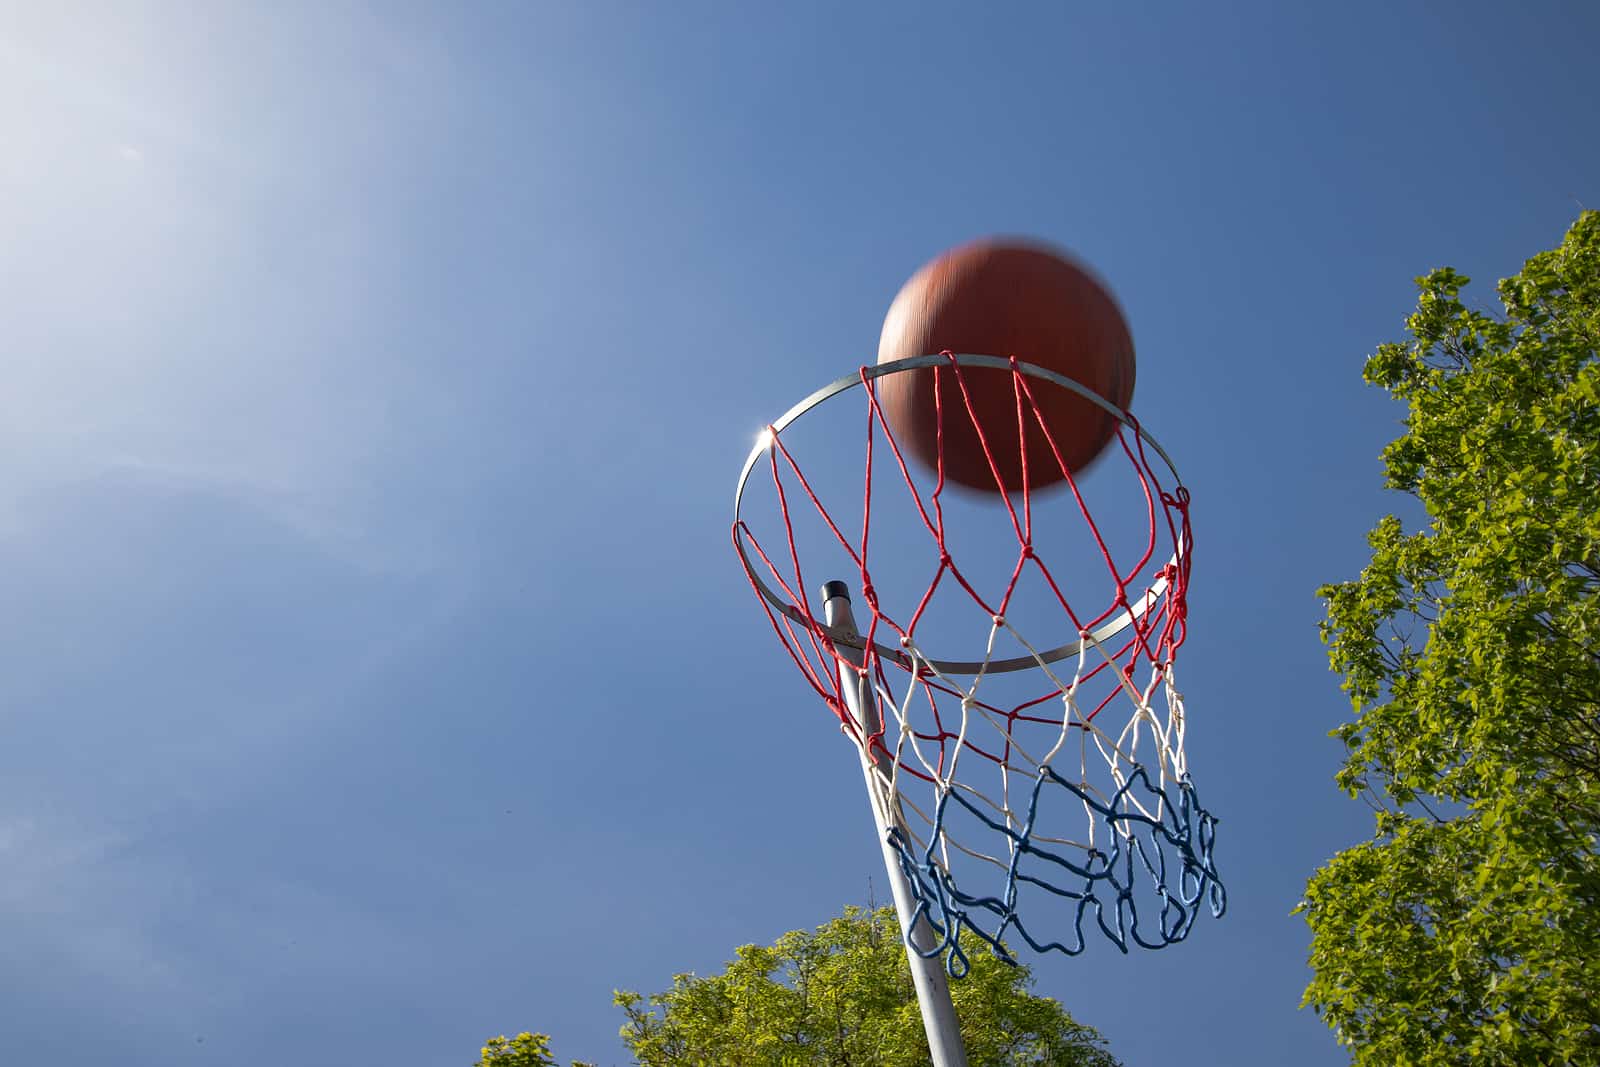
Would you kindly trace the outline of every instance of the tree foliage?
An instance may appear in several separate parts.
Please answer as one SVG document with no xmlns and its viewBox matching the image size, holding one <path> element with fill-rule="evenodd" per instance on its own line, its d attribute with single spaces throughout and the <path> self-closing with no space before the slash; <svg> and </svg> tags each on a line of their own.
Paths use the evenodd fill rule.
<svg viewBox="0 0 1600 1067">
<path fill-rule="evenodd" d="M 814 930 L 788 932 L 770 946 L 741 946 L 723 973 L 705 977 L 677 975 L 670 990 L 648 997 L 623 990 L 615 998 L 628 1017 L 621 1036 L 641 1067 L 923 1067 L 930 1056 L 894 911 L 847 908 L 843 915 Z M 1030 994 L 1028 970 L 985 956 L 974 960 L 970 974 L 950 986 L 972 1067 L 1047 1065 L 1051 1067 L 1116 1067 L 1098 1032 L 1075 1021 L 1055 1000 Z"/>
<path fill-rule="evenodd" d="M 481 1051 L 481 1057 L 474 1067 L 559 1067 L 549 1052 L 549 1036 L 542 1033 L 521 1032 L 511 1039 L 502 1035 L 488 1039 Z"/>
<path fill-rule="evenodd" d="M 481 1058 L 473 1067 L 560 1067 L 549 1051 L 549 1036 L 543 1033 L 523 1032 L 510 1039 L 502 1035 L 488 1039 L 481 1051 Z M 595 1067 L 591 1064 L 574 1061 L 572 1067 Z"/>
<path fill-rule="evenodd" d="M 1357 580 L 1323 587 L 1330 659 L 1353 703 L 1354 719 L 1334 732 L 1348 748 L 1338 784 L 1377 809 L 1375 837 L 1334 857 L 1311 878 L 1302 908 L 1311 928 L 1313 979 L 1303 999 L 1323 1016 L 1360 1064 L 1600 1064 L 1600 566 L 1600 213 L 1584 212 L 1558 248 L 1538 255 L 1498 287 L 1504 314 L 1487 315 L 1460 300 L 1468 279 L 1446 267 L 1419 279 L 1420 298 L 1404 343 L 1385 344 L 1366 362 L 1365 378 L 1408 405 L 1403 434 L 1383 452 L 1388 487 L 1413 495 L 1426 510 L 1426 525 L 1409 533 L 1394 515 L 1382 519 L 1369 535 L 1372 558 Z"/>
</svg>

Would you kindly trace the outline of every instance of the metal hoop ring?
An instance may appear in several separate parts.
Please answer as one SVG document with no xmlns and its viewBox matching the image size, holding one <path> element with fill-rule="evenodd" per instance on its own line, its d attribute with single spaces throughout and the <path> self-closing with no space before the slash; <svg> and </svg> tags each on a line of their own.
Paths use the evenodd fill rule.
<svg viewBox="0 0 1600 1067">
<path fill-rule="evenodd" d="M 1169 584 L 1164 573 L 1122 613 L 1075 641 L 1035 655 L 988 661 L 938 660 L 919 655 L 918 660 L 940 673 L 962 675 L 1015 672 L 1077 656 L 1086 641 L 1099 645 L 1133 624 L 1157 603 Z M 886 375 L 955 363 L 964 366 L 1012 370 L 1013 364 L 1007 357 L 973 354 L 914 356 L 863 368 L 818 389 L 792 407 L 769 427 L 772 434 L 780 433 L 810 410 L 851 388 Z M 734 546 L 748 577 L 768 604 L 793 621 L 826 636 L 832 643 L 864 650 L 868 646 L 864 638 L 829 626 L 782 600 L 758 575 L 745 549 L 741 505 L 747 482 L 758 461 L 772 446 L 771 434 L 763 431 L 739 474 L 734 501 Z M 1082 384 L 1046 368 L 1018 360 L 1014 369 L 1068 390 L 1101 408 L 1137 434 L 1161 459 L 1177 483 L 1182 485 L 1175 464 L 1157 440 L 1128 414 Z M 871 645 L 879 656 L 911 668 L 913 660 L 903 651 L 875 642 Z M 1180 563 L 1180 545 L 1170 561 L 1171 567 Z"/>
</svg>

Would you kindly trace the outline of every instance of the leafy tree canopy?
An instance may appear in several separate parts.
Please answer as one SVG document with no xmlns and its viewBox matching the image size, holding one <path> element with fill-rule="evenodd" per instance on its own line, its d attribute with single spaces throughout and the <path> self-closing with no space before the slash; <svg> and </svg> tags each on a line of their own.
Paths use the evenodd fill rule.
<svg viewBox="0 0 1600 1067">
<path fill-rule="evenodd" d="M 641 1067 L 840 1067 L 924 1067 L 930 1055 L 894 910 L 852 908 L 813 931 L 788 932 L 769 947 L 750 945 L 740 948 L 723 973 L 705 977 L 676 975 L 671 990 L 646 998 L 635 992 L 619 992 L 615 1000 L 628 1016 L 621 1035 Z M 1043 1065 L 1054 1067 L 1116 1067 L 1098 1032 L 1075 1021 L 1056 1000 L 1030 994 L 1031 978 L 1027 969 L 986 956 L 974 959 L 970 973 L 950 986 L 972 1067 Z"/>
<path fill-rule="evenodd" d="M 1382 345 L 1366 364 L 1365 378 L 1408 405 L 1403 434 L 1383 451 L 1388 486 L 1414 496 L 1426 510 L 1427 525 L 1408 532 L 1394 515 L 1382 519 L 1368 536 L 1373 558 L 1357 580 L 1322 587 L 1331 664 L 1352 700 L 1355 718 L 1334 732 L 1348 748 L 1338 785 L 1377 809 L 1375 837 L 1334 857 L 1311 878 L 1302 908 L 1311 928 L 1313 979 L 1303 999 L 1323 1016 L 1360 1064 L 1600 1064 L 1600 599 L 1600 213 L 1584 211 L 1558 248 L 1538 255 L 1498 287 L 1504 314 L 1488 315 L 1459 299 L 1468 279 L 1446 267 L 1418 280 L 1421 293 L 1405 342 Z"/>
<path fill-rule="evenodd" d="M 473 1067 L 560 1067 L 550 1053 L 548 1035 L 541 1033 L 523 1032 L 510 1039 L 502 1035 L 488 1039 L 481 1051 L 481 1058 Z M 574 1061 L 573 1067 L 594 1067 L 594 1065 Z"/>
<path fill-rule="evenodd" d="M 557 1067 L 556 1061 L 549 1054 L 549 1036 L 542 1033 L 521 1032 L 511 1039 L 502 1035 L 488 1039 L 481 1051 L 481 1058 L 474 1067 Z"/>
</svg>

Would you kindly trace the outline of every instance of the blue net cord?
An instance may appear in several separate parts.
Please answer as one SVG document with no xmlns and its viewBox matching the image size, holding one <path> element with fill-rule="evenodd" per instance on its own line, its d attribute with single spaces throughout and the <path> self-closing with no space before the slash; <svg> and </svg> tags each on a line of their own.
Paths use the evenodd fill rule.
<svg viewBox="0 0 1600 1067">
<path fill-rule="evenodd" d="M 986 944 L 999 959 L 1016 963 L 1004 940 L 1014 932 L 1036 952 L 1056 951 L 1073 957 L 1085 950 L 1084 917 L 1090 910 L 1102 933 L 1126 954 L 1131 943 L 1154 950 L 1186 938 L 1204 904 L 1218 918 L 1225 912 L 1226 894 L 1213 860 L 1216 819 L 1203 808 L 1187 775 L 1176 786 L 1176 796 L 1152 784 L 1143 767 L 1135 767 L 1107 804 L 1046 766 L 1039 767 L 1021 828 L 1001 823 L 951 788 L 941 791 L 927 848 L 918 848 L 901 828 L 889 833 L 916 902 L 914 915 L 905 918 L 908 929 L 922 917 L 932 926 L 938 942 L 921 954 L 928 958 L 943 954 L 948 974 L 959 979 L 970 969 L 962 935 L 969 933 Z M 977 896 L 962 892 L 936 854 L 951 802 L 1010 840 L 1011 857 L 1001 897 Z M 1086 805 L 1109 832 L 1110 849 L 1063 849 L 1034 839 L 1041 792 L 1058 787 Z M 1060 898 L 1071 915 L 1071 941 L 1039 940 L 1018 915 L 1018 895 L 1023 886 L 1037 887 Z M 1156 917 L 1142 922 L 1134 892 L 1143 881 L 1145 898 L 1160 903 Z M 1043 916 L 1054 929 L 1062 928 L 1059 915 Z"/>
</svg>

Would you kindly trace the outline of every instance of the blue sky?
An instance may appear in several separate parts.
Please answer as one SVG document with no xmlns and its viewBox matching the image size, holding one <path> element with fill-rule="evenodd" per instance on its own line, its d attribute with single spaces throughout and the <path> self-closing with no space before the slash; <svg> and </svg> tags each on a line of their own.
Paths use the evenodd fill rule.
<svg viewBox="0 0 1600 1067">
<path fill-rule="evenodd" d="M 1317 863 L 1368 834 L 1367 816 L 1331 784 L 1343 703 L 1316 637 L 1316 585 L 1357 572 L 1366 529 L 1389 508 L 1376 459 L 1400 412 L 1359 380 L 1364 355 L 1400 333 L 1418 273 L 1448 263 L 1485 282 L 1512 272 L 1600 198 L 1589 43 L 1600 26 L 1589 4 L 1191 7 L 876 5 L 150 5 L 13 5 L 0 27 L 0 603 L 0 1061 L 129 1064 L 469 1064 L 487 1034 L 546 1029 L 559 1055 L 622 1063 L 612 988 L 663 989 L 674 972 L 715 970 L 737 946 L 824 921 L 882 879 L 854 758 L 768 632 L 726 542 L 733 478 L 756 429 L 814 388 L 873 358 L 882 314 L 904 278 L 940 249 L 988 233 L 1024 233 L 1068 246 L 1097 267 L 1124 304 L 1140 355 L 1135 411 L 1173 453 L 1195 498 L 1196 568 L 1184 676 L 1193 769 L 1219 830 L 1231 912 L 1170 952 L 1039 961 L 1037 987 L 1104 1032 L 1127 1063 L 1336 1064 L 1346 1060 L 1317 1019 L 1299 1010 L 1307 935 L 1290 911 Z"/>
</svg>

